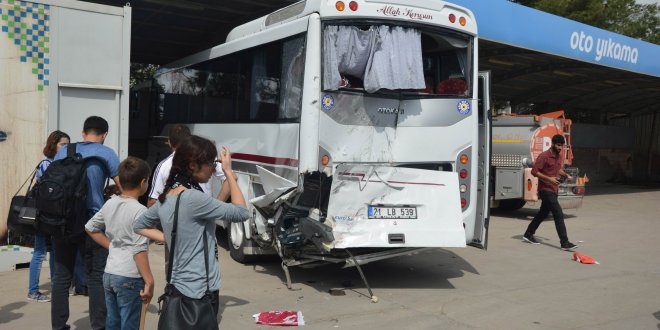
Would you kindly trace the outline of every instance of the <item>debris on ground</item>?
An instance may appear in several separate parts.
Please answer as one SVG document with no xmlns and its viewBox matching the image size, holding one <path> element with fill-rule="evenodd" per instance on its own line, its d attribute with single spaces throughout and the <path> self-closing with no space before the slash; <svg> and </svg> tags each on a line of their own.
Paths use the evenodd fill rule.
<svg viewBox="0 0 660 330">
<path fill-rule="evenodd" d="M 304 319 L 301 311 L 270 311 L 253 315 L 257 324 L 269 325 L 274 326 L 300 326 L 304 325 Z"/>
<path fill-rule="evenodd" d="M 335 296 L 345 296 L 346 294 L 344 290 L 342 289 L 330 289 L 328 290 L 330 294 L 330 295 Z"/>
<path fill-rule="evenodd" d="M 599 264 L 599 262 L 588 256 L 580 253 L 578 252 L 574 252 L 573 255 L 573 260 L 579 262 L 583 264 Z"/>
</svg>

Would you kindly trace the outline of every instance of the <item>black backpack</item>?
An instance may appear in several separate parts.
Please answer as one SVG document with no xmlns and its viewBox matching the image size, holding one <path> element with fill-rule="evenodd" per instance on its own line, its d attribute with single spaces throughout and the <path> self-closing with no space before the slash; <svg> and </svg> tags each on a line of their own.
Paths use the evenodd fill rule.
<svg viewBox="0 0 660 330">
<path fill-rule="evenodd" d="M 38 211 L 36 224 L 38 232 L 56 237 L 79 238 L 84 232 L 84 226 L 88 219 L 86 203 L 88 188 L 86 168 L 85 163 L 94 157 L 83 158 L 80 154 L 76 154 L 76 143 L 67 145 L 67 157 L 52 162 L 40 179 L 35 189 L 36 207 Z"/>
</svg>

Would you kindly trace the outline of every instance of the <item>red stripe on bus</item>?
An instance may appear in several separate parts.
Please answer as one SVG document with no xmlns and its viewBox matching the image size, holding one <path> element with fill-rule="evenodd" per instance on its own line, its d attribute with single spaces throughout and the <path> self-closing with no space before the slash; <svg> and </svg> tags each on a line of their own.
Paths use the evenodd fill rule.
<svg viewBox="0 0 660 330">
<path fill-rule="evenodd" d="M 298 167 L 300 161 L 296 159 L 274 157 L 264 156 L 251 154 L 237 153 L 232 153 L 231 155 L 232 159 L 250 161 L 270 164 L 275 165 L 284 165 L 292 167 Z"/>
<path fill-rule="evenodd" d="M 394 181 L 387 181 L 387 183 L 409 184 L 412 185 L 422 185 L 441 186 L 445 186 L 445 184 L 429 183 L 412 182 Z M 359 177 L 361 181 L 365 181 L 364 178 L 365 174 L 363 173 L 350 173 L 346 172 L 344 173 L 338 173 L 338 175 L 348 176 Z M 383 181 L 377 180 L 373 180 L 369 179 L 365 182 L 368 182 L 383 183 Z"/>
</svg>

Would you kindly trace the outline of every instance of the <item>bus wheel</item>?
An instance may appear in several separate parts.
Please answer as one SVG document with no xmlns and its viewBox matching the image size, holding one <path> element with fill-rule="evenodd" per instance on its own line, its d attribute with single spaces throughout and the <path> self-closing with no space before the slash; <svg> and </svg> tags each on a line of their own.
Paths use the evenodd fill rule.
<svg viewBox="0 0 660 330">
<path fill-rule="evenodd" d="M 236 261 L 240 263 L 248 263 L 254 260 L 254 256 L 250 255 L 245 255 L 244 250 L 248 243 L 245 237 L 245 229 L 243 223 L 230 223 L 229 227 L 226 229 L 227 233 L 227 241 L 231 258 Z"/>
<path fill-rule="evenodd" d="M 505 200 L 500 200 L 499 203 L 498 210 L 505 211 L 514 211 L 519 209 L 523 207 L 526 203 L 526 201 L 522 199 L 507 199 Z"/>
</svg>

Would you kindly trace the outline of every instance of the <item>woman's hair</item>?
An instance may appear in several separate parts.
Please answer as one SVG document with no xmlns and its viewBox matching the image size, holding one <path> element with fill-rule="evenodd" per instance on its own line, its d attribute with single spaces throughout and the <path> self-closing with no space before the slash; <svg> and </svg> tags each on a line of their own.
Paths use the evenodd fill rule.
<svg viewBox="0 0 660 330">
<path fill-rule="evenodd" d="M 69 141 L 70 139 L 69 135 L 61 131 L 58 130 L 54 131 L 48 136 L 46 144 L 43 150 L 43 154 L 48 158 L 54 158 L 57 152 L 57 145 L 62 138 L 67 138 Z"/>
<path fill-rule="evenodd" d="M 171 169 L 163 191 L 158 198 L 159 202 L 164 203 L 167 194 L 175 182 L 174 180 L 177 175 L 184 176 L 190 178 L 192 175 L 189 164 L 195 164 L 199 166 L 213 162 L 217 157 L 217 150 L 213 142 L 207 139 L 195 135 L 191 135 L 180 142 L 173 157 Z"/>
</svg>

